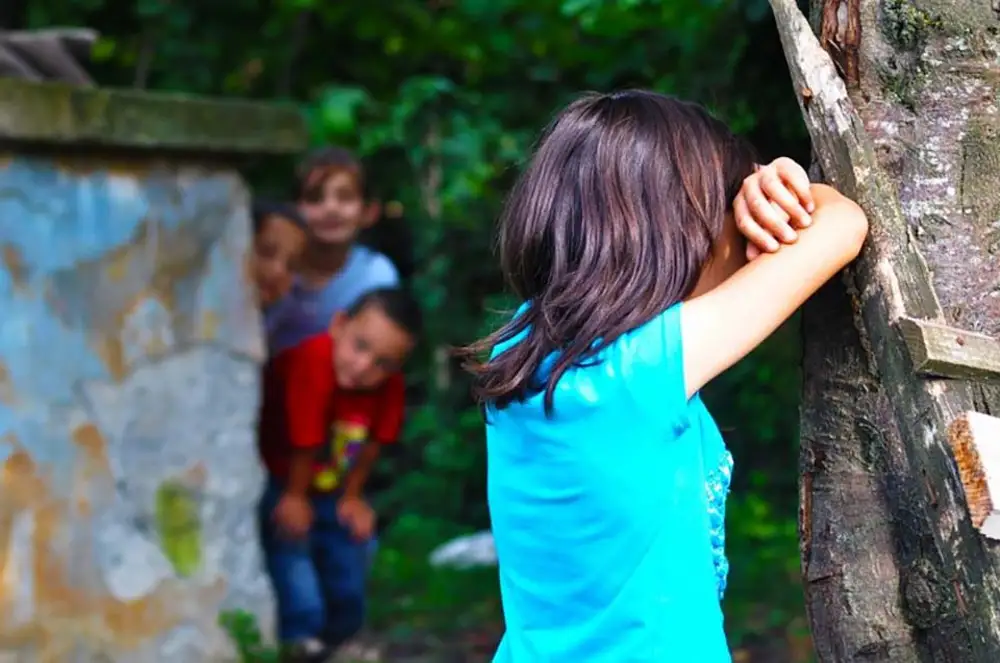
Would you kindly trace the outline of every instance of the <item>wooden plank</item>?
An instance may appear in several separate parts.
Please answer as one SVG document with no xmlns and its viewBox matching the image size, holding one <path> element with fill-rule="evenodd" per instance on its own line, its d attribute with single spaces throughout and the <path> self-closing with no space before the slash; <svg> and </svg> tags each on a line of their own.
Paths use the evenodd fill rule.
<svg viewBox="0 0 1000 663">
<path fill-rule="evenodd" d="M 1000 513 L 997 509 L 998 502 L 995 496 L 1000 497 L 1000 419 L 970 410 L 949 425 L 948 440 L 953 452 L 973 526 L 985 537 L 996 540 L 1000 538 Z"/>
<path fill-rule="evenodd" d="M 1000 342 L 988 335 L 971 332 L 924 320 L 904 317 L 895 322 L 910 356 L 916 373 L 923 376 L 955 379 L 989 381 L 1000 380 Z"/>
<path fill-rule="evenodd" d="M 44 30 L 0 32 L 0 76 L 39 81 L 59 81 L 72 84 L 89 86 L 95 83 L 83 66 L 89 59 L 90 50 L 99 37 L 98 31 L 84 28 L 57 28 Z"/>
</svg>

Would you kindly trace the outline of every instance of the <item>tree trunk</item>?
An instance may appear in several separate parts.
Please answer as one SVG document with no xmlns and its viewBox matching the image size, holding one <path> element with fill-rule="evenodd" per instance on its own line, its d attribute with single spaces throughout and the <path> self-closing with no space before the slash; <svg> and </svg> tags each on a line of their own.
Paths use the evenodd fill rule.
<svg viewBox="0 0 1000 663">
<path fill-rule="evenodd" d="M 802 425 L 800 535 L 807 606 L 820 661 L 997 663 L 1000 659 L 1000 561 L 997 545 L 983 536 L 970 518 L 963 481 L 949 439 L 952 423 L 968 410 L 1000 415 L 996 336 L 1000 324 L 1000 186 L 1000 118 L 996 88 L 1000 77 L 998 0 L 813 0 L 815 34 L 792 0 L 771 0 L 799 101 L 825 178 L 864 206 L 873 228 L 858 263 L 841 280 L 827 285 L 806 307 Z"/>
</svg>

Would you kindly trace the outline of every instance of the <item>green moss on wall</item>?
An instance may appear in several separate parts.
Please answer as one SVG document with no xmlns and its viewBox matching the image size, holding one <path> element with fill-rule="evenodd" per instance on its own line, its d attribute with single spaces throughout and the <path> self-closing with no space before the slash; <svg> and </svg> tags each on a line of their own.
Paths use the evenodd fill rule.
<svg viewBox="0 0 1000 663">
<path fill-rule="evenodd" d="M 198 501 L 192 490 L 178 482 L 168 481 L 162 484 L 156 494 L 156 523 L 164 554 L 174 567 L 179 576 L 185 577 L 193 575 L 201 565 L 202 554 L 201 535 L 201 524 Z"/>
<path fill-rule="evenodd" d="M 217 100 L 181 95 L 153 94 L 133 91 L 78 87 L 59 83 L 39 83 L 0 78 L 0 138 L 31 143 L 77 144 L 142 149 L 177 150 L 212 153 L 294 153 L 308 146 L 308 134 L 304 119 L 297 108 L 235 100 Z"/>
</svg>

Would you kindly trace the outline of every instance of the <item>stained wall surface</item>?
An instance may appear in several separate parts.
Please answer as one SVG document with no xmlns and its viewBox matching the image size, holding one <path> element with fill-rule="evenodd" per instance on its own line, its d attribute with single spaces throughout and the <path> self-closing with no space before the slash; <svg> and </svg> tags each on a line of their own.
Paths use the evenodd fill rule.
<svg viewBox="0 0 1000 663">
<path fill-rule="evenodd" d="M 261 569 L 252 510 L 263 479 L 252 440 L 259 391 L 258 368 L 263 356 L 260 319 L 247 281 L 245 259 L 250 237 L 247 189 L 234 171 L 141 159 L 0 154 L 0 652 L 25 652 L 18 660 L 58 663 L 93 660 L 178 663 L 218 660 L 229 648 L 216 622 L 221 609 L 253 608 L 267 627 L 272 599 Z"/>
</svg>

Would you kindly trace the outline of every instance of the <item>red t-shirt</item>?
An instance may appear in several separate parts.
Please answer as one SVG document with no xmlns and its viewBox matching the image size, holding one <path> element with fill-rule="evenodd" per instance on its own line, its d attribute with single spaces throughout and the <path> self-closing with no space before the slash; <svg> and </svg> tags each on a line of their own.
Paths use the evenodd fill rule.
<svg viewBox="0 0 1000 663">
<path fill-rule="evenodd" d="M 394 374 L 375 391 L 348 391 L 337 388 L 333 365 L 334 342 L 328 334 L 320 334 L 307 339 L 300 344 L 278 353 L 264 367 L 262 400 L 259 423 L 259 447 L 262 460 L 271 475 L 281 480 L 287 477 L 291 448 L 318 448 L 314 485 L 317 490 L 334 490 L 340 483 L 353 458 L 368 440 L 392 444 L 398 437 L 404 413 L 405 382 L 401 374 Z"/>
</svg>

